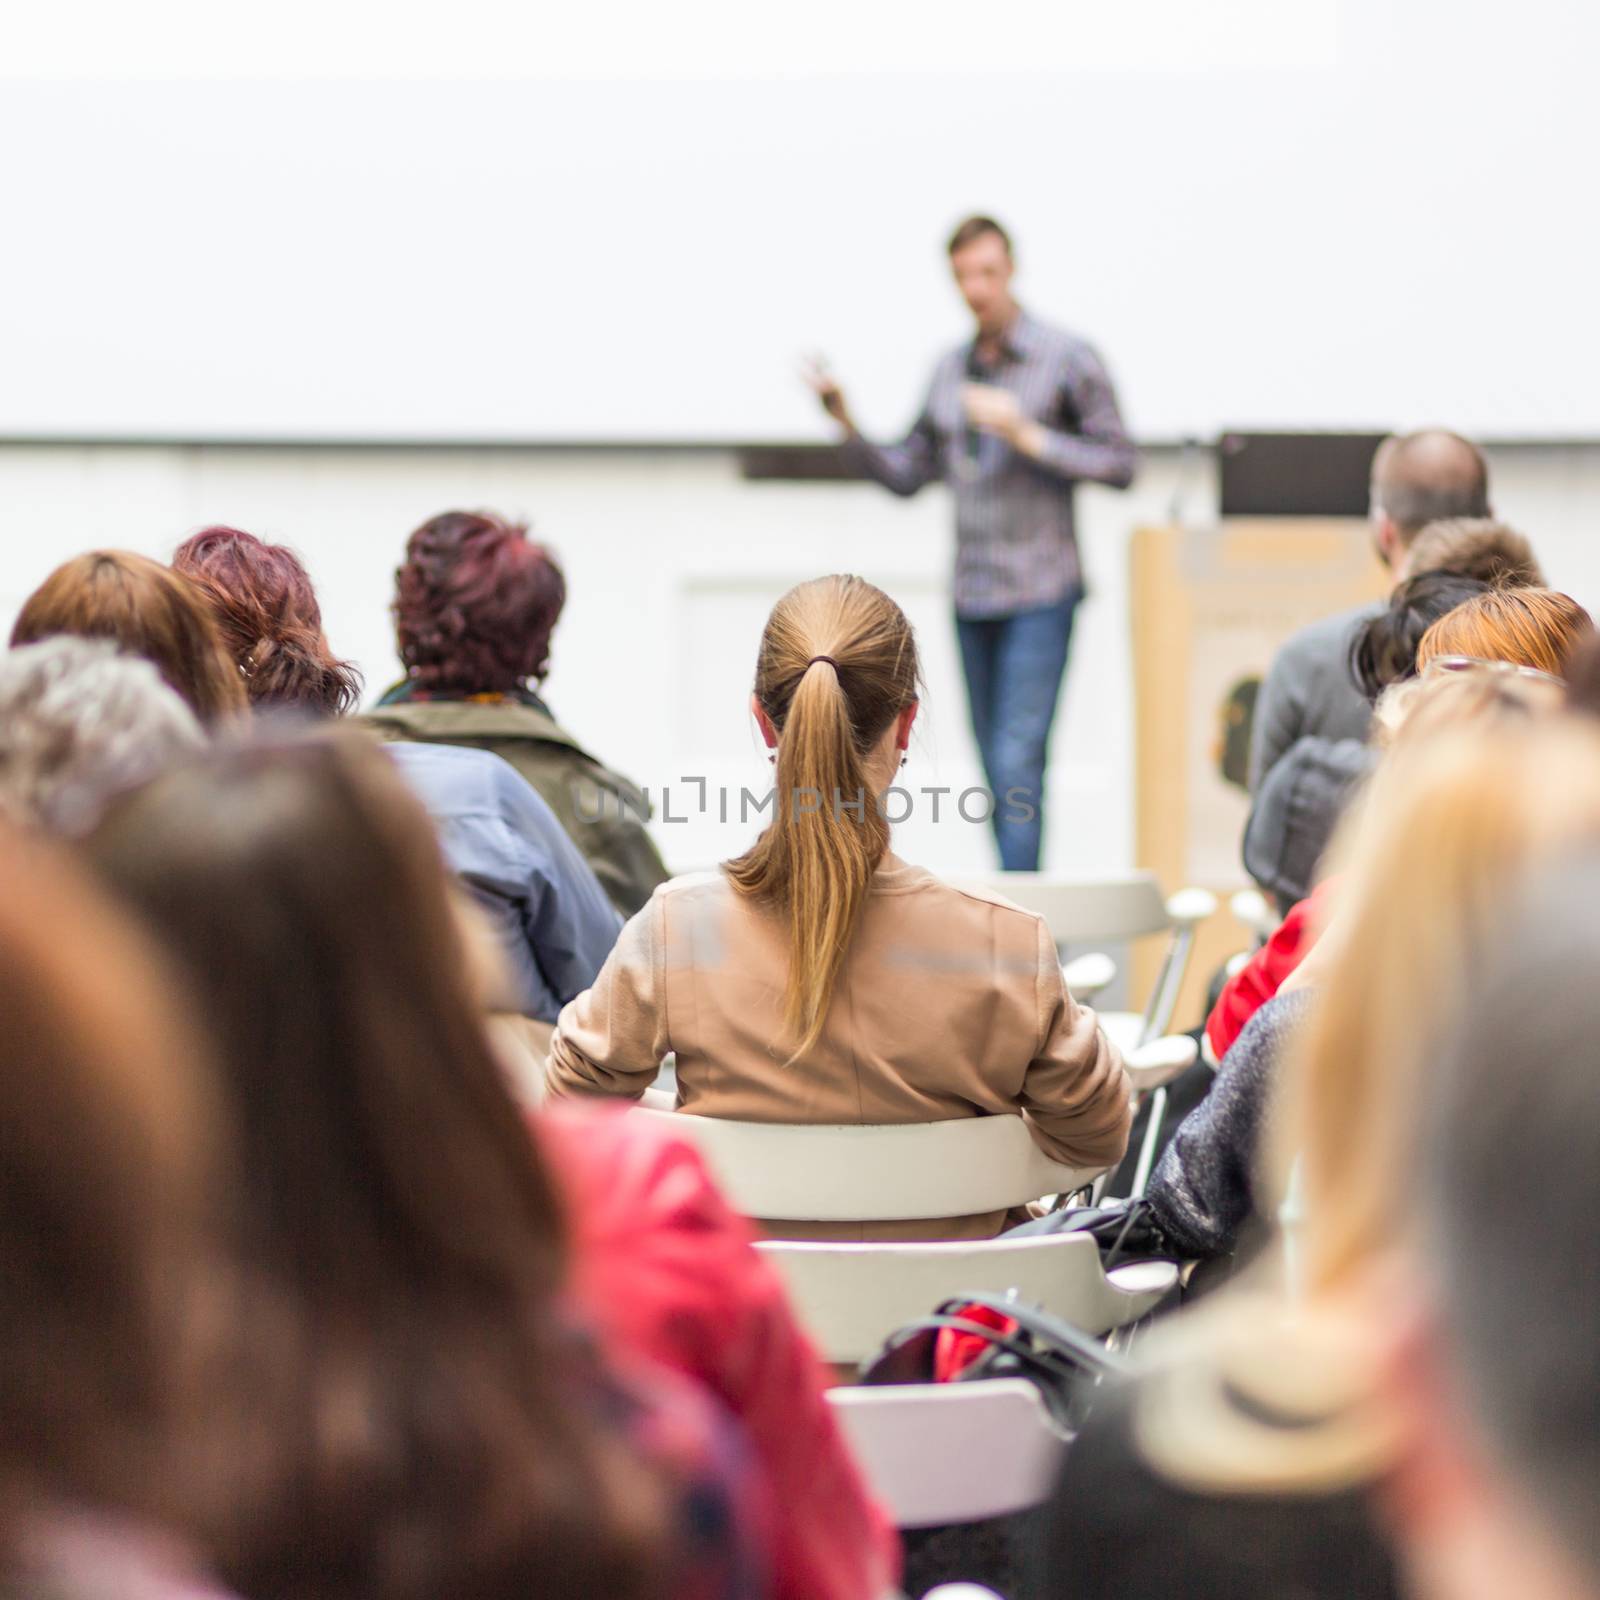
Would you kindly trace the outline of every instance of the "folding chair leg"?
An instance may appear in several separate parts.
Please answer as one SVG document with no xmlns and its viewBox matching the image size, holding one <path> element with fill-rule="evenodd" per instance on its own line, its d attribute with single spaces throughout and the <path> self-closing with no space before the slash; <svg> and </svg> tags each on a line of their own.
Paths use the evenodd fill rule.
<svg viewBox="0 0 1600 1600">
<path fill-rule="evenodd" d="M 1166 1110 L 1168 1091 L 1164 1085 L 1154 1092 L 1150 1100 L 1150 1111 L 1144 1136 L 1130 1191 L 1130 1199 L 1140 1198 L 1145 1192 L 1154 1163 Z"/>
</svg>

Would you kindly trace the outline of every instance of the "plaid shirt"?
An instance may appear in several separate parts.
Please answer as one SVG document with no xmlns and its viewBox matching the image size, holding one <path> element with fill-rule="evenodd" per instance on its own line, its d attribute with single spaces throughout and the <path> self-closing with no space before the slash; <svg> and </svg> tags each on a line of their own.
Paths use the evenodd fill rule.
<svg viewBox="0 0 1600 1600">
<path fill-rule="evenodd" d="M 1052 605 L 1082 581 L 1074 531 L 1073 485 L 1081 479 L 1124 488 L 1132 481 L 1136 453 L 1123 425 L 1108 374 L 1093 348 L 1075 335 L 1047 327 L 1020 311 L 1006 334 L 999 361 L 993 368 L 980 365 L 974 341 L 950 351 L 937 365 L 924 406 L 908 436 L 896 445 L 878 445 L 853 434 L 844 446 L 849 461 L 900 496 L 909 496 L 936 478 L 944 478 L 955 496 L 957 539 L 954 597 L 958 616 L 995 617 Z M 986 382 L 1016 395 L 1026 416 L 1047 429 L 1044 452 L 1035 461 L 997 437 L 967 428 L 959 391 L 966 382 Z"/>
</svg>

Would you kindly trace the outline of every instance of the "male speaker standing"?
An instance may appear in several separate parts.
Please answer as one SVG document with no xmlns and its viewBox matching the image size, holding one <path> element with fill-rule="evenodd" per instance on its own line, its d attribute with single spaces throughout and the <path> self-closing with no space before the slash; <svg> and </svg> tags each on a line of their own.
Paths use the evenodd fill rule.
<svg viewBox="0 0 1600 1600">
<path fill-rule="evenodd" d="M 828 413 L 846 429 L 846 453 L 863 471 L 898 495 L 909 496 L 938 477 L 949 483 L 955 499 L 957 544 L 953 600 L 973 727 L 994 801 L 994 826 L 1003 868 L 1028 871 L 1039 867 L 1047 744 L 1067 661 L 1074 614 L 1084 592 L 1074 528 L 1073 489 L 1081 479 L 1124 488 L 1132 481 L 1136 454 L 1122 424 L 1110 379 L 1096 352 L 1078 336 L 1046 326 L 1024 311 L 1010 292 L 1015 266 L 1010 236 L 993 218 L 974 215 L 960 224 L 947 245 L 954 280 L 976 322 L 974 339 L 947 354 L 936 367 L 925 403 L 908 436 L 896 445 L 877 445 L 859 433 L 840 386 L 820 362 L 810 363 L 805 376 Z"/>
</svg>

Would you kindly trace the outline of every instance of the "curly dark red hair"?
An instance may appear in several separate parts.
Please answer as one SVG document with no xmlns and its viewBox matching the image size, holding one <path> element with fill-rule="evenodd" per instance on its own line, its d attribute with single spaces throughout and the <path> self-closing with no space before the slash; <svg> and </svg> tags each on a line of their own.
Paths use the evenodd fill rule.
<svg viewBox="0 0 1600 1600">
<path fill-rule="evenodd" d="M 319 604 L 305 568 L 294 551 L 230 527 L 212 526 L 190 537 L 174 553 L 172 567 L 192 580 L 210 602 L 225 643 L 244 676 L 252 705 L 290 708 L 334 717 L 354 708 L 360 697 L 363 677 L 356 667 L 333 656 L 324 634 Z"/>
<path fill-rule="evenodd" d="M 452 511 L 431 518 L 410 535 L 405 563 L 397 570 L 394 610 L 399 655 L 417 687 L 440 694 L 507 693 L 529 680 L 540 680 L 548 670 L 550 637 L 566 600 L 565 577 L 547 549 L 529 540 L 527 528 L 490 514 Z"/>
</svg>

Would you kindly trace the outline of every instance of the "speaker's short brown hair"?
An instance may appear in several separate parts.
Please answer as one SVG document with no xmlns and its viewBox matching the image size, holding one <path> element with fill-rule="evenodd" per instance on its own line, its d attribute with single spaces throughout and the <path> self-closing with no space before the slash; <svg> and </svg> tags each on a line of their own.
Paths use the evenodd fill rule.
<svg viewBox="0 0 1600 1600">
<path fill-rule="evenodd" d="M 948 252 L 951 256 L 988 233 L 998 237 L 1009 255 L 1013 254 L 1012 241 L 1006 229 L 995 219 L 987 215 L 977 214 L 966 218 L 955 228 L 948 242 Z"/>
</svg>

